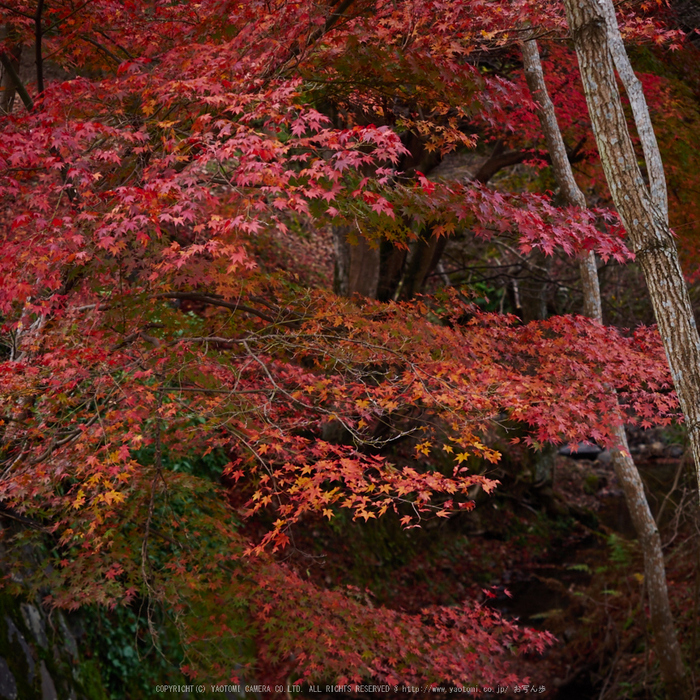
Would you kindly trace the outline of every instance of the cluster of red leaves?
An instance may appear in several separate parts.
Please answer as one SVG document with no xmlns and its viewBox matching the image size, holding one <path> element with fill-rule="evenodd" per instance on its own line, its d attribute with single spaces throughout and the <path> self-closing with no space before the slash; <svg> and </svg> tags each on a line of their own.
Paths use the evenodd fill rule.
<svg viewBox="0 0 700 700">
<path fill-rule="evenodd" d="M 463 495 L 478 484 L 489 491 L 495 484 L 483 476 L 467 474 L 461 463 L 475 455 L 495 463 L 500 455 L 486 445 L 487 436 L 501 422 L 512 419 L 530 425 L 533 441 L 546 442 L 609 441 L 618 394 L 633 421 L 669 423 L 677 407 L 657 338 L 643 329 L 630 338 L 582 318 L 562 317 L 520 327 L 509 317 L 478 314 L 475 309 L 450 298 L 451 320 L 430 321 L 431 309 L 423 304 L 357 305 L 322 295 L 288 307 L 276 324 L 229 325 L 230 334 L 184 337 L 174 309 L 163 308 L 129 309 L 132 327 L 121 332 L 122 342 L 106 350 L 107 331 L 78 329 L 76 322 L 86 311 L 67 312 L 56 332 L 46 327 L 28 331 L 39 339 L 30 356 L 2 363 L 2 387 L 6 403 L 31 399 L 31 411 L 12 426 L 13 468 L 5 480 L 6 495 L 25 509 L 41 494 L 55 499 L 56 480 L 77 479 L 59 500 L 71 509 L 96 508 L 122 499 L 120 483 L 128 490 L 137 451 L 156 442 L 172 456 L 224 448 L 235 458 L 225 471 L 230 480 L 252 479 L 256 485 L 250 504 L 251 514 L 274 504 L 280 516 L 266 541 L 283 544 L 283 532 L 309 510 L 332 516 L 335 505 L 353 509 L 356 518 L 376 517 L 409 496 L 417 517 L 435 494 Z M 429 455 L 434 448 L 454 455 L 454 473 L 448 476 L 396 467 L 375 451 L 395 440 L 415 439 L 417 454 Z M 321 438 L 325 425 L 338 424 L 352 444 L 334 444 Z M 129 308 L 126 303 L 104 311 L 90 310 L 95 326 L 101 313 L 108 318 Z M 208 321 L 219 326 L 225 319 L 215 315 Z M 451 503 L 436 509 L 444 516 Z M 154 315 L 169 322 L 152 324 Z M 456 314 L 474 314 L 468 321 Z"/>
<path fill-rule="evenodd" d="M 285 595 L 280 595 L 280 586 L 267 585 L 268 613 L 274 610 L 276 614 L 267 618 L 273 628 L 280 625 L 280 620 L 293 621 L 294 627 L 307 640 L 309 651 L 302 654 L 324 660 L 322 665 L 310 657 L 307 671 L 311 679 L 329 666 L 340 684 L 372 677 L 391 685 L 400 684 L 425 685 L 443 682 L 461 686 L 469 684 L 517 683 L 519 678 L 508 670 L 508 653 L 517 648 L 522 653 L 542 653 L 554 640 L 552 636 L 516 626 L 489 608 L 476 604 L 451 607 L 439 606 L 423 609 L 419 615 L 411 615 L 382 608 L 369 607 L 356 600 L 362 598 L 361 591 L 332 592 L 319 597 L 315 588 L 297 577 L 284 579 Z M 284 658 L 299 650 L 296 638 L 279 636 L 270 650 L 275 658 Z M 343 639 L 360 640 L 350 648 L 344 648 Z M 440 670 L 436 675 L 425 674 L 425 666 Z M 348 667 L 358 669 L 353 673 L 347 674 Z M 318 619 L 324 620 L 326 624 L 319 627 Z"/>
<path fill-rule="evenodd" d="M 363 305 L 318 295 L 286 304 L 273 320 L 227 321 L 228 311 L 190 322 L 219 328 L 220 335 L 184 335 L 177 308 L 125 300 L 111 308 L 74 309 L 26 332 L 24 357 L 1 363 L 3 405 L 19 407 L 6 431 L 8 469 L 2 482 L 6 505 L 45 524 L 56 539 L 58 565 L 52 587 L 54 603 L 71 608 L 87 601 L 129 600 L 143 588 L 171 605 L 187 607 L 192 589 L 202 595 L 218 565 L 256 567 L 246 557 L 286 545 L 291 527 L 313 512 L 332 518 L 340 507 L 365 520 L 392 509 L 410 526 L 431 514 L 444 518 L 455 509 L 472 507 L 471 488 L 493 489 L 496 482 L 463 466 L 472 455 L 496 462 L 500 455 L 488 446 L 488 435 L 501 423 L 512 419 L 530 424 L 534 440 L 577 441 L 587 438 L 608 439 L 615 402 L 610 389 L 625 393 L 634 415 L 667 422 L 675 408 L 657 338 L 645 331 L 630 338 L 581 318 L 562 318 L 522 327 L 509 318 L 483 315 L 452 297 L 450 316 L 439 320 L 439 310 L 421 304 Z M 444 621 L 458 612 L 441 610 L 446 644 L 437 643 L 432 623 L 413 632 L 436 645 L 410 668 L 390 662 L 412 656 L 388 651 L 395 642 L 379 633 L 349 638 L 346 655 L 321 654 L 328 609 L 345 600 L 344 625 L 361 616 L 361 607 L 335 592 L 308 616 L 318 633 L 291 642 L 288 610 L 279 618 L 279 605 L 299 610 L 289 582 L 269 587 L 276 594 L 263 650 L 297 646 L 299 668 L 316 677 L 321 671 L 358 676 L 375 671 L 380 677 L 469 678 L 483 665 L 479 654 L 489 645 L 469 632 L 482 617 L 481 636 L 496 634 L 485 610 L 469 609 L 456 627 Z M 201 516 L 197 499 L 179 509 L 172 503 L 205 488 L 171 470 L 176 461 L 217 450 L 230 456 L 223 476 L 232 494 L 247 494 L 237 517 L 270 519 L 269 532 L 260 541 L 243 545 L 233 526 L 222 531 Z M 445 452 L 455 460 L 451 473 L 442 474 L 416 464 L 394 465 L 376 451 L 398 439 L 413 439 L 417 456 L 429 464 L 433 450 Z M 143 576 L 143 559 L 159 536 L 178 550 L 154 573 Z M 417 622 L 386 611 L 364 609 L 365 624 L 375 631 L 390 623 L 405 631 Z M 266 585 L 267 574 L 242 580 L 238 594 L 245 601 Z M 324 426 L 340 424 L 353 445 L 323 440 Z M 358 638 L 375 647 L 375 664 L 358 665 Z M 203 540 L 220 536 L 205 567 L 201 562 Z M 107 329 L 128 310 L 129 327 L 116 334 Z M 454 650 L 457 631 L 477 656 Z M 487 670 L 496 677 L 503 670 L 494 663 Z M 90 314 L 93 331 L 86 330 L 85 313 Z M 516 634 L 506 622 L 497 628 Z"/>
<path fill-rule="evenodd" d="M 148 544 L 151 595 L 166 597 L 174 620 L 182 626 L 188 657 L 184 671 L 193 677 L 201 676 L 202 669 L 217 679 L 240 682 L 241 678 L 261 677 L 244 650 L 247 643 L 255 642 L 257 663 L 263 662 L 270 678 L 278 667 L 308 682 L 332 678 L 338 683 L 373 681 L 394 684 L 452 683 L 457 685 L 527 680 L 510 672 L 508 662 L 513 653 L 539 654 L 555 640 L 548 633 L 538 633 L 507 620 L 493 610 L 475 603 L 456 606 L 431 606 L 414 615 L 368 604 L 364 593 L 356 589 L 324 590 L 301 578 L 296 572 L 264 555 L 251 559 L 242 554 L 245 544 L 217 497 L 188 476 L 168 474 L 166 483 L 171 507 L 152 519 Z M 71 609 L 128 585 L 127 597 L 135 595 L 141 573 L 139 559 L 129 555 L 130 538 L 121 526 L 112 537 L 109 554 L 101 549 L 59 561 L 47 581 L 55 592 L 49 602 Z M 178 493 L 190 489 L 197 501 L 185 523 L 176 518 Z M 149 484 L 141 483 L 141 516 L 147 507 Z M 125 517 L 123 513 L 106 514 L 106 522 Z M 80 600 L 65 595 L 71 589 L 79 590 Z M 140 508 L 132 506 L 127 512 L 138 517 Z M 103 580 L 92 583 L 97 573 Z"/>
<path fill-rule="evenodd" d="M 434 236 L 448 236 L 460 230 L 469 229 L 476 236 L 488 240 L 496 236 L 515 238 L 522 252 L 527 253 L 536 248 L 548 255 L 559 249 L 572 256 L 592 249 L 605 260 L 612 258 L 621 263 L 634 258 L 623 242 L 624 230 L 616 214 L 607 210 L 582 210 L 571 207 L 566 209 L 554 207 L 548 196 L 526 193 L 510 195 L 471 183 L 467 185 L 451 182 L 432 183 L 424 179 L 409 191 L 397 192 L 398 204 L 404 216 L 410 217 L 419 225 L 430 225 Z"/>
</svg>

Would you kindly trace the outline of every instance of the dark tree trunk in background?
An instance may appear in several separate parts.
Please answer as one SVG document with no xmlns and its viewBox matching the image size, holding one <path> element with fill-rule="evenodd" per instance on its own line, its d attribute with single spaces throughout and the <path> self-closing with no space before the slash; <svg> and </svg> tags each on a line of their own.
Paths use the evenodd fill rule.
<svg viewBox="0 0 700 700">
<path fill-rule="evenodd" d="M 407 300 L 424 290 L 427 278 L 436 270 L 447 244 L 447 237 L 434 237 L 428 228 L 407 249 L 397 247 L 387 241 L 383 242 L 377 251 L 368 244 L 359 231 L 344 226 L 334 228 L 336 263 L 334 286 L 336 293 L 346 296 L 357 294 L 387 301 L 396 298 Z M 531 151 L 506 151 L 502 144 L 498 143 L 491 154 L 480 166 L 470 179 L 485 184 L 502 169 L 522 162 L 532 155 Z M 423 152 L 423 146 L 416 138 L 407 144 L 414 154 L 402 167 L 407 173 L 416 168 L 427 174 L 439 163 L 435 159 L 429 160 Z M 539 290 L 536 295 L 544 293 Z"/>
<path fill-rule="evenodd" d="M 550 258 L 540 251 L 536 249 L 529 253 L 525 259 L 527 268 L 518 283 L 521 313 L 524 324 L 537 320 L 543 320 L 547 318 L 547 288 L 549 280 L 549 269 Z"/>
<path fill-rule="evenodd" d="M 19 74 L 22 46 L 14 46 L 3 55 L 2 60 L 3 69 L 2 74 L 2 97 L 0 101 L 0 112 L 6 114 L 11 112 L 17 90 L 17 82 L 14 76 Z"/>
<path fill-rule="evenodd" d="M 24 102 L 31 101 L 19 77 L 22 49 L 19 36 L 16 28 L 8 24 L 2 28 L 0 35 L 0 41 L 5 44 L 4 52 L 0 52 L 0 62 L 2 66 L 2 96 L 0 100 L 0 113 L 7 114 L 11 112 L 16 94 L 20 91 L 20 96 Z"/>
<path fill-rule="evenodd" d="M 356 294 L 376 299 L 378 289 L 380 268 L 380 250 L 377 244 L 373 246 L 361 235 L 355 235 L 349 226 L 338 226 L 333 228 L 333 235 L 336 260 L 335 265 L 334 291 L 338 294 L 344 296 L 352 296 Z"/>
</svg>

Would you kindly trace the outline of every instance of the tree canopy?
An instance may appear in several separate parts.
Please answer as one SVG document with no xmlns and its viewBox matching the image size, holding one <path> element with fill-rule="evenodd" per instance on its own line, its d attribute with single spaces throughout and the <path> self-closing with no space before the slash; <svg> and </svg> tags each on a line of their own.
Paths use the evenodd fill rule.
<svg viewBox="0 0 700 700">
<path fill-rule="evenodd" d="M 645 427 L 669 424 L 680 415 L 659 335 L 645 326 L 630 332 L 573 314 L 528 319 L 486 308 L 474 286 L 439 282 L 445 245 L 459 236 L 486 246 L 498 240 L 519 258 L 535 260 L 595 252 L 602 261 L 632 261 L 621 223 L 604 191 L 595 209 L 562 206 L 555 193 L 529 186 L 493 187 L 493 177 L 519 162 L 541 171 L 549 162 L 520 61 L 519 40 L 538 35 L 549 48 L 544 64 L 572 162 L 587 163 L 590 187 L 601 177 L 584 101 L 562 5 L 546 1 L 390 0 L 141 2 L 10 0 L 2 4 L 4 89 L 0 159 L 0 406 L 3 513 L 22 524 L 9 541 L 8 581 L 30 583 L 50 605 L 73 610 L 90 602 L 115 606 L 138 601 L 164 610 L 186 647 L 185 674 L 220 680 L 255 678 L 256 669 L 274 667 L 292 678 L 470 685 L 523 681 L 507 664 L 514 653 L 542 652 L 555 638 L 527 628 L 476 602 L 426 608 L 419 615 L 370 605 L 358 590 L 317 586 L 283 560 L 300 526 L 315 519 L 371 520 L 393 512 L 407 529 L 474 508 L 477 495 L 498 488 L 489 468 L 502 457 L 495 436 L 534 448 L 591 441 L 615 445 L 615 417 Z M 654 3 L 621 14 L 624 37 L 667 53 L 683 40 Z M 692 100 L 659 71 L 641 77 L 654 109 Z M 478 155 L 469 175 L 441 176 L 439 168 L 462 153 Z M 375 276 L 372 293 L 361 296 L 348 275 L 355 259 L 362 274 Z M 688 218 L 691 204 L 671 202 L 671 219 Z M 46 554 L 40 566 L 22 554 L 28 543 Z M 345 253 L 336 245 L 336 287 L 332 281 L 333 238 L 351 244 Z"/>
</svg>

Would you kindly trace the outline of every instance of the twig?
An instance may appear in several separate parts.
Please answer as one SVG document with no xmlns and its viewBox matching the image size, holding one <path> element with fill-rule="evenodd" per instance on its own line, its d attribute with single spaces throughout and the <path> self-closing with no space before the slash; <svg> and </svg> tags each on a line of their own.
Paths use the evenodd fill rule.
<svg viewBox="0 0 700 700">
<path fill-rule="evenodd" d="M 228 302 L 222 299 L 216 297 L 194 293 L 176 292 L 178 293 L 167 293 L 159 294 L 154 298 L 167 299 L 188 300 L 230 309 L 234 311 L 240 311 L 254 315 L 270 323 L 276 322 L 272 317 L 257 309 L 235 302 Z"/>
</svg>

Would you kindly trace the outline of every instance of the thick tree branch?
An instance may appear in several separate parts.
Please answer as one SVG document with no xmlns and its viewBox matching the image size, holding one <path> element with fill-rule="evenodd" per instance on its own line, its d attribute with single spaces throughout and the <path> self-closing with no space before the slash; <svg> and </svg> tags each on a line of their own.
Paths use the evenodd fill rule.
<svg viewBox="0 0 700 700">
<path fill-rule="evenodd" d="M 529 149 L 525 150 L 515 150 L 505 151 L 501 140 L 496 145 L 491 155 L 480 167 L 474 176 L 474 180 L 482 184 L 488 183 L 495 174 L 504 168 L 521 163 L 535 155 L 534 151 Z"/>
</svg>

